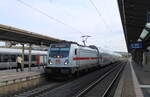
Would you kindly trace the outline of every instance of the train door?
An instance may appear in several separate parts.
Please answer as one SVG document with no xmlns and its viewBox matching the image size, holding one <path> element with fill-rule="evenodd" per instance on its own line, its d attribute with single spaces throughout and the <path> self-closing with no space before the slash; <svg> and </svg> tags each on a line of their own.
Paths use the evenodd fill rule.
<svg viewBox="0 0 150 97">
<path fill-rule="evenodd" d="M 99 64 L 101 67 L 102 63 L 102 53 L 99 52 L 98 59 Z"/>
<path fill-rule="evenodd" d="M 101 53 L 101 65 L 102 67 L 105 63 L 104 62 L 104 53 Z"/>
<path fill-rule="evenodd" d="M 39 61 L 39 55 L 36 55 L 36 64 L 37 66 L 40 62 Z"/>
<path fill-rule="evenodd" d="M 77 67 L 81 66 L 80 65 L 80 61 L 79 59 L 80 55 L 80 52 L 78 48 L 77 47 L 74 51 L 74 60 Z"/>
</svg>

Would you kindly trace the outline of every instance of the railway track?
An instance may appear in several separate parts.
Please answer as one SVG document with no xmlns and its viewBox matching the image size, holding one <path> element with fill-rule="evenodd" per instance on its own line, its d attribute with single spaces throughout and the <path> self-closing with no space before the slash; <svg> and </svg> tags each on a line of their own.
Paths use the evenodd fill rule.
<svg viewBox="0 0 150 97">
<path fill-rule="evenodd" d="M 90 97 L 88 93 L 91 93 L 95 87 L 99 84 L 102 84 L 103 80 L 106 79 L 104 80 L 109 79 L 106 77 L 113 75 L 111 74 L 115 75 L 117 74 L 119 76 L 123 67 L 122 65 L 126 63 L 116 63 L 111 65 L 110 65 L 106 67 L 87 74 L 79 77 L 75 79 L 69 80 L 71 81 L 60 82 L 56 82 L 50 83 L 44 86 L 34 89 L 35 90 L 25 92 L 15 96 L 16 97 L 85 97 L 89 96 Z M 104 96 L 99 96 L 102 97 L 106 97 L 105 95 L 109 95 L 107 94 L 109 90 L 115 81 L 118 77 L 117 76 L 112 76 L 117 78 L 114 78 L 113 82 L 110 83 L 107 88 L 103 94 L 105 94 Z M 118 69 L 120 71 L 117 73 Z M 110 76 L 109 78 L 111 78 Z M 98 97 L 97 95 L 96 97 Z"/>
<path fill-rule="evenodd" d="M 124 67 L 124 62 L 121 67 L 120 65 L 118 66 L 117 66 L 108 72 L 106 73 L 102 76 L 92 83 L 87 87 L 80 92 L 80 93 L 75 96 L 76 97 L 113 97 L 113 94 L 111 94 L 111 91 L 110 91 L 113 86 L 114 85 L 116 80 L 118 79 L 120 74 Z"/>
<path fill-rule="evenodd" d="M 47 91 L 49 91 L 60 86 L 66 84 L 64 83 L 68 83 L 65 81 L 61 81 L 63 82 L 50 82 L 44 85 L 29 91 L 24 92 L 16 95 L 13 97 L 34 97 L 43 93 Z"/>
</svg>

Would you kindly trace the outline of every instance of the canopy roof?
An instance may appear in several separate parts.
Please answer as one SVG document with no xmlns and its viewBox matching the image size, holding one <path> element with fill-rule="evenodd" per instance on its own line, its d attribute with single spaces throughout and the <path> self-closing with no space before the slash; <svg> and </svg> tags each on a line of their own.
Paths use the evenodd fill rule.
<svg viewBox="0 0 150 97">
<path fill-rule="evenodd" d="M 63 42 L 64 40 L 57 39 L 52 37 L 46 36 L 32 32 L 16 28 L 13 27 L 0 24 L 0 40 L 9 41 L 13 41 L 21 43 L 29 43 L 39 45 L 45 45 L 49 46 L 50 42 L 51 43 Z"/>
<path fill-rule="evenodd" d="M 147 18 L 148 14 L 150 11 L 150 0 L 118 0 L 118 2 L 121 18 L 124 31 L 124 33 L 128 49 L 129 53 L 132 49 L 130 44 L 133 43 L 138 42 L 142 42 L 143 44 L 143 48 L 145 48 L 143 49 L 148 48 L 146 47 L 150 45 L 150 37 L 149 32 L 142 40 L 141 36 L 141 32 L 142 33 L 144 29 L 148 31 L 148 32 L 150 31 L 148 27 L 146 26 L 147 22 Z"/>
</svg>

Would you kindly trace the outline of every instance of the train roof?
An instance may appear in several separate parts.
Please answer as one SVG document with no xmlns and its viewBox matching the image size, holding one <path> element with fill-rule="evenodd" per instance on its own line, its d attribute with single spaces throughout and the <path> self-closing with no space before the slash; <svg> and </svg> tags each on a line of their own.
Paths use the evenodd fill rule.
<svg viewBox="0 0 150 97">
<path fill-rule="evenodd" d="M 112 55 L 120 57 L 122 57 L 122 55 L 118 53 L 112 52 Z"/>
<path fill-rule="evenodd" d="M 0 48 L 0 54 L 21 54 L 22 53 L 22 49 L 18 49 L 8 48 Z M 32 55 L 47 55 L 47 51 L 41 51 L 33 50 L 31 51 Z M 25 50 L 24 53 L 25 54 L 29 54 L 29 50 Z"/>
<path fill-rule="evenodd" d="M 107 49 L 105 49 L 98 47 L 98 48 L 101 53 L 105 53 L 115 56 L 121 57 L 122 55 L 113 51 L 111 51 Z"/>
<path fill-rule="evenodd" d="M 94 45 L 91 45 L 87 46 L 79 44 L 76 42 L 58 42 L 60 43 L 55 43 L 50 45 L 61 44 L 74 44 L 81 47 L 84 47 L 92 49 L 96 49 L 98 48 Z"/>
</svg>

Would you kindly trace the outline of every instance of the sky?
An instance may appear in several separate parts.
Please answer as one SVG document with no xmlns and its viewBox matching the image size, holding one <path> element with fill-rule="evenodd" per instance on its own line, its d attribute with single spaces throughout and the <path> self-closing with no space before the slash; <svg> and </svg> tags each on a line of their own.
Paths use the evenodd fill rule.
<svg viewBox="0 0 150 97">
<path fill-rule="evenodd" d="M 92 36 L 87 39 L 87 45 L 95 45 L 104 49 L 106 49 L 114 51 L 121 51 L 126 52 L 127 50 L 121 22 L 120 16 L 118 8 L 117 0 L 92 0 L 96 6 L 97 10 L 98 8 L 98 13 L 96 10 L 89 0 L 20 0 L 31 6 L 33 7 L 31 8 L 30 8 L 26 6 L 19 2 L 19 0 L 1 0 L 0 7 L 0 24 L 3 24 L 26 30 L 45 35 L 60 39 L 78 42 L 79 44 L 83 44 L 81 36 L 86 35 Z M 65 24 L 62 24 L 50 18 L 51 17 L 52 17 L 64 23 Z M 35 8 L 47 15 L 44 15 L 34 10 L 33 8 Z"/>
</svg>

